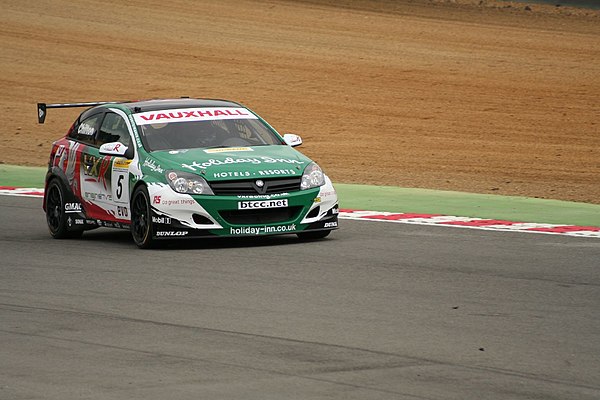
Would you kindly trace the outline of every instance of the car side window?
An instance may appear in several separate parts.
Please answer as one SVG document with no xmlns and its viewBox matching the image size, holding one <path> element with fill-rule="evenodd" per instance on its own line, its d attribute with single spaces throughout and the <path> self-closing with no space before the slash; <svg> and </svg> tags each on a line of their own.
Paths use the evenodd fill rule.
<svg viewBox="0 0 600 400">
<path fill-rule="evenodd" d="M 73 138 L 83 143 L 95 146 L 95 138 L 97 130 L 102 114 L 100 113 L 92 116 L 86 119 L 79 123 L 73 133 Z"/>
<path fill-rule="evenodd" d="M 110 112 L 105 114 L 99 133 L 97 137 L 96 144 L 99 146 L 105 143 L 120 142 L 126 146 L 130 146 L 130 135 L 125 120 L 120 116 L 115 113 Z"/>
</svg>

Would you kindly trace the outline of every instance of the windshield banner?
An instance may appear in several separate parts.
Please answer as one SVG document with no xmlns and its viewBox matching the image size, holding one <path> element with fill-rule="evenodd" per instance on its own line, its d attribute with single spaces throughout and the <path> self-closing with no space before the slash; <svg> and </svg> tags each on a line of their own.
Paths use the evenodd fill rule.
<svg viewBox="0 0 600 400">
<path fill-rule="evenodd" d="M 175 122 L 185 122 L 197 121 L 220 120 L 243 119 L 259 119 L 248 110 L 244 108 L 224 107 L 204 107 L 202 108 L 196 108 L 176 109 L 152 111 L 134 114 L 134 118 L 137 125 L 161 124 Z"/>
</svg>

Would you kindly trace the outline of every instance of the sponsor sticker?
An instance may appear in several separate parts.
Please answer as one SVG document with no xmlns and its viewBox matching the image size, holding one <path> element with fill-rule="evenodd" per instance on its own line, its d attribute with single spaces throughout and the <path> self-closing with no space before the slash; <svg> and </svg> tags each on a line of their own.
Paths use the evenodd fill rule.
<svg viewBox="0 0 600 400">
<path fill-rule="evenodd" d="M 259 175 L 296 175 L 297 173 L 298 172 L 291 169 L 270 169 L 268 170 L 260 170 L 258 171 Z"/>
<path fill-rule="evenodd" d="M 255 151 L 251 148 L 247 147 L 231 147 L 227 148 L 221 148 L 207 149 L 203 151 L 206 153 L 213 153 L 232 152 L 238 152 L 251 151 Z"/>
<path fill-rule="evenodd" d="M 84 175 L 99 178 L 99 182 L 103 183 L 105 179 L 104 176 L 110 165 L 110 157 L 98 157 L 88 154 L 83 154 L 82 162 L 81 162 L 83 169 Z"/>
<path fill-rule="evenodd" d="M 213 174 L 213 177 L 217 178 L 236 177 L 248 177 L 252 174 L 248 171 L 230 171 L 228 172 L 218 172 Z"/>
<path fill-rule="evenodd" d="M 78 213 L 82 211 L 82 207 L 81 203 L 65 203 L 65 213 Z"/>
<path fill-rule="evenodd" d="M 84 191 L 84 198 L 93 202 L 93 201 L 112 202 L 113 198 L 111 194 L 102 193 L 90 192 L 86 191 L 85 193 Z"/>
<path fill-rule="evenodd" d="M 327 222 L 324 224 L 324 228 L 328 228 L 337 227 L 338 225 L 338 223 L 336 222 Z"/>
<path fill-rule="evenodd" d="M 171 224 L 172 219 L 170 217 L 162 216 L 154 216 L 152 217 L 152 221 L 153 223 L 162 224 Z"/>
<path fill-rule="evenodd" d="M 96 225 L 100 227 L 115 228 L 124 229 L 128 229 L 130 225 L 114 221 L 110 221 L 96 220 Z"/>
<path fill-rule="evenodd" d="M 117 206 L 117 215 L 118 217 L 128 219 L 129 217 L 128 207 L 124 206 Z"/>
<path fill-rule="evenodd" d="M 156 234 L 157 237 L 180 237 L 188 235 L 189 232 L 187 231 L 157 231 Z"/>
<path fill-rule="evenodd" d="M 116 152 L 121 150 L 121 147 L 126 148 L 122 143 L 116 143 L 112 144 L 107 144 L 103 145 L 103 149 L 109 152 Z"/>
<path fill-rule="evenodd" d="M 182 164 L 182 167 L 189 169 L 192 171 L 196 171 L 196 169 L 202 169 L 209 168 L 213 166 L 222 166 L 240 164 L 250 164 L 257 165 L 266 163 L 267 164 L 279 163 L 294 164 L 304 164 L 304 162 L 299 160 L 284 158 L 275 158 L 264 156 L 259 157 L 237 158 L 228 157 L 223 160 L 211 159 L 201 163 L 194 161 L 190 164 Z"/>
<path fill-rule="evenodd" d="M 266 194 L 262 195 L 237 195 L 237 198 L 242 199 L 269 199 L 277 197 L 287 196 L 289 195 L 288 191 L 283 193 Z"/>
<path fill-rule="evenodd" d="M 161 196 L 154 196 L 154 201 L 160 201 L 160 204 L 164 206 L 192 206 L 196 204 L 197 204 L 196 201 L 190 198 L 166 199 Z M 154 203 L 157 204 L 159 203 Z"/>
<path fill-rule="evenodd" d="M 243 209 L 260 209 L 275 208 L 279 208 L 288 207 L 288 199 L 271 199 L 273 200 L 253 201 L 244 201 L 238 202 L 238 209 L 242 210 Z"/>
<path fill-rule="evenodd" d="M 170 109 L 165 110 L 151 111 L 135 114 L 134 118 L 137 125 L 141 125 L 158 124 L 176 122 L 185 122 L 234 119 L 259 119 L 246 108 L 230 107 L 204 107 L 202 108 Z"/>
<path fill-rule="evenodd" d="M 115 169 L 127 169 L 131 163 L 133 161 L 123 158 L 117 158 L 114 160 L 113 167 Z"/>
<path fill-rule="evenodd" d="M 279 233 L 292 232 L 296 230 L 296 224 L 290 224 L 292 225 L 274 226 L 248 227 L 230 228 L 230 235 L 256 235 L 274 233 Z"/>
<path fill-rule="evenodd" d="M 164 173 L 164 169 L 159 165 L 157 165 L 155 161 L 152 159 L 146 158 L 143 164 L 143 166 L 148 168 L 153 171 L 159 173 Z"/>
<path fill-rule="evenodd" d="M 332 197 L 336 195 L 336 192 L 333 190 L 329 191 L 324 191 L 320 192 L 320 196 L 321 198 L 326 199 L 330 197 Z"/>
</svg>

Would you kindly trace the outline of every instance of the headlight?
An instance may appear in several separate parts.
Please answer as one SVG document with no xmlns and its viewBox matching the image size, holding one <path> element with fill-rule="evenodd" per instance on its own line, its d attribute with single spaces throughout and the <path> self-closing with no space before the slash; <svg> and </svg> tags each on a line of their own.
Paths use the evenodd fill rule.
<svg viewBox="0 0 600 400">
<path fill-rule="evenodd" d="M 325 177 L 320 167 L 316 163 L 312 162 L 305 169 L 302 178 L 301 186 L 301 190 L 304 190 L 312 188 L 321 186 L 325 184 Z"/>
<path fill-rule="evenodd" d="M 213 191 L 205 180 L 205 179 L 197 175 L 191 173 L 176 171 L 167 171 L 166 174 L 167 181 L 173 190 L 179 193 L 197 195 L 214 195 Z"/>
</svg>

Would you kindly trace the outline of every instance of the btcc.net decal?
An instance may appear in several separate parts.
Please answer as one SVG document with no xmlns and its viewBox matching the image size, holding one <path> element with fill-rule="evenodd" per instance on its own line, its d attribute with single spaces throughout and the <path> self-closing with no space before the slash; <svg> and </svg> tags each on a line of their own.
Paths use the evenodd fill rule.
<svg viewBox="0 0 600 400">
<path fill-rule="evenodd" d="M 258 209 L 273 208 L 277 208 L 288 207 L 288 199 L 277 199 L 275 200 L 266 200 L 250 201 L 246 201 L 238 202 L 238 209 Z"/>
<path fill-rule="evenodd" d="M 291 224 L 293 225 L 275 226 L 249 227 L 230 228 L 230 235 L 256 235 L 272 233 L 279 233 L 292 232 L 296 230 L 296 224 Z"/>
</svg>

